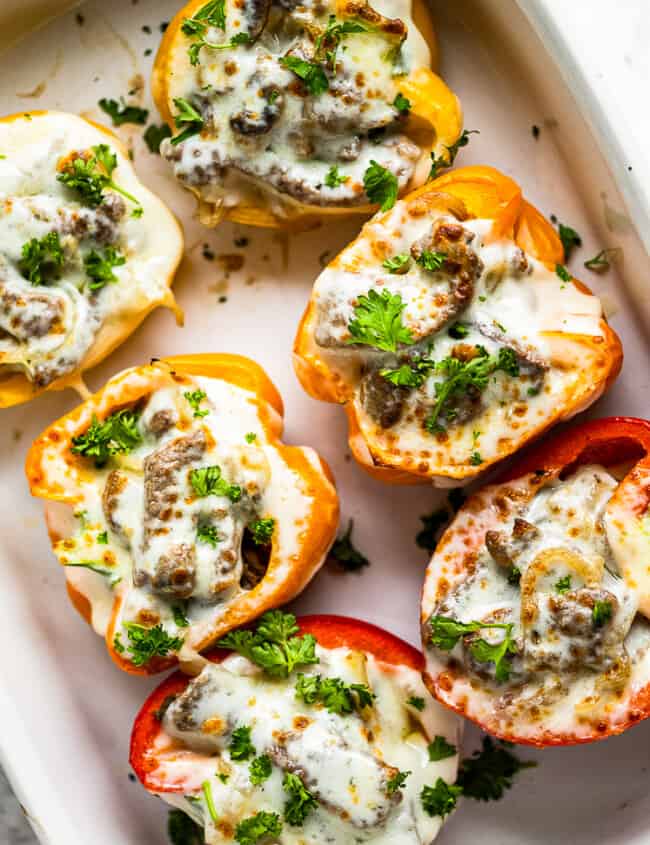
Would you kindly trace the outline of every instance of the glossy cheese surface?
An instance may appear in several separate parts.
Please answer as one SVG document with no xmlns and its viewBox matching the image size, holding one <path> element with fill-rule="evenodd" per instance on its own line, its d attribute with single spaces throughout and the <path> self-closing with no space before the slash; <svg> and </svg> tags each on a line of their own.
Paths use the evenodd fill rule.
<svg viewBox="0 0 650 845">
<path fill-rule="evenodd" d="M 242 656 L 231 656 L 221 664 L 209 664 L 167 708 L 156 744 L 157 777 L 174 790 L 160 794 L 163 799 L 183 809 L 205 828 L 209 845 L 230 841 L 237 824 L 261 811 L 276 813 L 281 820 L 287 795 L 282 783 L 286 772 L 297 773 L 318 802 L 300 826 L 284 822 L 278 843 L 399 843 L 403 845 L 431 843 L 440 828 L 442 818 L 425 813 L 419 797 L 424 785 L 433 785 L 440 776 L 450 784 L 455 778 L 459 758 L 453 749 L 445 760 L 431 762 L 427 748 L 436 735 L 456 747 L 459 737 L 459 720 L 430 699 L 416 670 L 383 663 L 371 655 L 344 648 L 324 649 L 317 645 L 318 664 L 307 668 L 304 673 L 364 685 L 376 696 L 371 706 L 345 715 L 330 712 L 320 704 L 307 704 L 296 695 L 297 672 L 285 680 L 271 680 Z M 257 755 L 267 755 L 272 763 L 271 775 L 260 784 L 250 783 L 250 759 L 238 760 L 229 751 L 234 730 L 250 727 L 250 739 Z M 387 784 L 397 771 L 409 772 L 402 788 L 391 791 Z M 205 803 L 206 781 L 216 810 L 216 822 Z M 407 703 L 415 698 L 422 710 Z"/>
</svg>

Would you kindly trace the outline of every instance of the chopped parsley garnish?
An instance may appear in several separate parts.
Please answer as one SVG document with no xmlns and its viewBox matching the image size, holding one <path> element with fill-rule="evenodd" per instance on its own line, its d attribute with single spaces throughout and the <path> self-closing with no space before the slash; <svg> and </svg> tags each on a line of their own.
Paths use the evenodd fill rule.
<svg viewBox="0 0 650 845">
<path fill-rule="evenodd" d="M 164 124 L 157 125 L 152 123 L 145 131 L 143 135 L 144 140 L 150 152 L 155 154 L 159 154 L 161 142 L 164 140 L 171 137 L 172 133 L 168 125 Z"/>
<path fill-rule="evenodd" d="M 556 263 L 555 270 L 557 276 L 564 282 L 569 282 L 573 279 L 570 273 L 564 265 Z"/>
<path fill-rule="evenodd" d="M 248 529 L 251 533 L 253 541 L 256 545 L 265 546 L 270 545 L 275 528 L 275 518 L 259 518 L 248 524 Z"/>
<path fill-rule="evenodd" d="M 251 444 L 257 440 L 257 434 L 253 432 L 249 432 L 245 434 L 245 439 L 247 443 Z"/>
<path fill-rule="evenodd" d="M 428 377 L 436 369 L 436 363 L 426 356 L 413 356 L 408 361 L 396 369 L 384 369 L 380 371 L 380 375 L 394 385 L 399 386 L 416 389 L 422 386 Z"/>
<path fill-rule="evenodd" d="M 231 484 L 222 477 L 221 468 L 217 465 L 190 470 L 189 478 L 190 483 L 193 490 L 197 497 L 202 498 L 212 495 L 217 495 L 226 497 L 234 503 L 240 501 L 242 494 L 242 489 L 239 485 Z"/>
<path fill-rule="evenodd" d="M 299 629 L 294 615 L 277 611 L 269 611 L 261 617 L 256 631 L 244 630 L 232 631 L 218 642 L 219 647 L 234 650 L 265 670 L 272 677 L 287 678 L 296 667 L 319 663 L 315 650 L 316 640 L 311 634 L 298 635 Z"/>
<path fill-rule="evenodd" d="M 435 153 L 431 153 L 431 158 L 432 162 L 429 179 L 434 179 L 439 175 L 439 171 L 451 167 L 454 163 L 460 148 L 467 146 L 469 142 L 469 135 L 474 134 L 480 134 L 480 130 L 464 130 L 455 143 L 450 146 L 445 146 L 447 153 L 436 157 Z"/>
<path fill-rule="evenodd" d="M 242 726 L 235 729 L 232 733 L 230 742 L 228 749 L 230 755 L 233 760 L 245 761 L 256 755 L 256 751 L 251 740 L 251 728 L 248 726 Z"/>
<path fill-rule="evenodd" d="M 461 339 L 465 338 L 469 334 L 470 328 L 467 324 L 461 322 L 457 322 L 448 329 L 448 335 L 455 339 Z"/>
<path fill-rule="evenodd" d="M 101 422 L 93 415 L 91 424 L 85 433 L 72 438 L 72 444 L 71 451 L 76 454 L 95 459 L 95 466 L 99 468 L 105 465 L 110 457 L 119 454 L 126 454 L 142 443 L 142 437 L 137 426 L 139 415 L 129 409 L 124 409 L 111 415 Z"/>
<path fill-rule="evenodd" d="M 56 179 L 78 193 L 83 202 L 90 207 L 96 207 L 102 203 L 104 189 L 111 189 L 119 193 L 133 203 L 139 206 L 139 201 L 133 196 L 117 185 L 112 179 L 112 175 L 117 166 L 117 157 L 106 143 L 92 146 L 88 152 L 78 154 L 73 158 L 65 162 Z"/>
<path fill-rule="evenodd" d="M 354 712 L 359 712 L 367 707 L 372 706 L 375 696 L 365 684 L 349 684 L 338 678 L 323 678 L 319 675 L 310 675 L 298 674 L 295 690 L 297 698 L 310 705 L 321 705 L 330 713 L 341 715 L 348 715 Z"/>
<path fill-rule="evenodd" d="M 594 604 L 592 611 L 592 620 L 595 627 L 602 627 L 611 620 L 613 611 L 611 602 L 607 600 L 597 600 Z"/>
<path fill-rule="evenodd" d="M 370 565 L 370 561 L 355 547 L 352 541 L 352 535 L 354 524 L 354 520 L 350 518 L 346 532 L 336 539 L 329 553 L 330 558 L 340 565 L 345 571 L 358 571 L 364 567 Z"/>
<path fill-rule="evenodd" d="M 448 501 L 447 505 L 420 517 L 423 526 L 416 536 L 416 544 L 420 547 L 428 551 L 432 552 L 436 549 L 439 537 L 443 529 L 448 525 L 451 520 L 453 515 L 462 504 L 462 498 L 456 505 L 451 503 L 452 493 L 448 495 Z"/>
<path fill-rule="evenodd" d="M 509 570 L 507 575 L 507 579 L 508 583 L 514 586 L 518 586 L 520 584 L 521 576 L 521 570 L 517 567 L 513 565 Z"/>
<path fill-rule="evenodd" d="M 403 274 L 407 272 L 410 266 L 411 260 L 410 256 L 407 254 L 397 254 L 382 261 L 382 267 L 387 270 L 392 274 Z"/>
<path fill-rule="evenodd" d="M 412 333 L 402 322 L 402 313 L 406 307 L 399 293 L 393 294 L 385 288 L 380 295 L 374 289 L 370 289 L 366 295 L 358 295 L 354 313 L 354 318 L 349 322 L 348 327 L 351 337 L 348 343 L 367 345 L 384 351 L 393 352 L 397 351 L 398 344 L 411 344 L 413 340 Z"/>
<path fill-rule="evenodd" d="M 288 793 L 289 797 L 284 806 L 284 817 L 286 822 L 293 826 L 299 826 L 303 824 L 310 812 L 318 806 L 316 799 L 306 788 L 298 775 L 287 772 L 284 777 L 283 782 L 283 789 Z"/>
<path fill-rule="evenodd" d="M 65 566 L 74 568 L 76 567 L 85 568 L 109 579 L 110 586 L 112 587 L 121 581 L 121 577 L 114 570 L 104 566 L 97 562 L 93 561 L 81 561 L 79 562 L 66 563 Z"/>
<path fill-rule="evenodd" d="M 584 262 L 584 267 L 594 272 L 601 273 L 607 272 L 610 268 L 612 259 L 617 255 L 619 249 L 613 248 L 601 250 L 596 256 Z"/>
<path fill-rule="evenodd" d="M 329 169 L 324 179 L 324 184 L 330 188 L 335 188 L 347 181 L 348 177 L 340 173 L 337 165 L 332 165 Z"/>
<path fill-rule="evenodd" d="M 217 529 L 216 526 L 206 523 L 199 522 L 197 530 L 197 540 L 202 543 L 209 545 L 213 548 L 216 548 L 221 538 Z"/>
<path fill-rule="evenodd" d="M 213 799 L 211 786 L 210 782 L 207 780 L 202 783 L 202 790 L 209 815 L 213 823 L 217 824 L 218 817 Z"/>
<path fill-rule="evenodd" d="M 214 27 L 225 31 L 226 21 L 225 0 L 212 0 L 203 6 L 190 18 L 185 18 L 181 26 L 181 30 L 187 37 L 204 37 L 209 27 Z"/>
<path fill-rule="evenodd" d="M 435 383 L 436 403 L 426 419 L 425 428 L 432 433 L 441 430 L 437 420 L 441 413 L 452 414 L 451 401 L 456 396 L 465 394 L 469 388 L 482 392 L 488 385 L 489 376 L 498 371 L 502 371 L 511 376 L 515 377 L 519 375 L 519 365 L 514 352 L 509 348 L 501 348 L 497 355 L 491 355 L 481 346 L 475 346 L 476 356 L 468 361 L 462 361 L 450 355 L 435 364 L 435 372 L 446 376 L 445 381 Z"/>
<path fill-rule="evenodd" d="M 165 657 L 171 652 L 178 651 L 184 642 L 182 637 L 170 637 L 161 624 L 148 628 L 137 623 L 125 622 L 124 626 L 130 642 L 128 648 L 133 666 L 143 666 L 156 656 Z"/>
<path fill-rule="evenodd" d="M 270 758 L 266 755 L 262 755 L 252 760 L 249 769 L 249 777 L 251 784 L 258 785 L 262 783 L 270 777 L 272 772 L 272 763 Z"/>
<path fill-rule="evenodd" d="M 476 450 L 471 453 L 469 460 L 470 466 L 478 466 L 483 463 L 483 459 L 480 453 Z"/>
<path fill-rule="evenodd" d="M 440 776 L 433 787 L 425 785 L 420 794 L 420 799 L 424 810 L 428 815 L 444 817 L 454 810 L 457 802 L 457 797 L 462 793 L 462 789 L 455 785 L 448 785 Z"/>
<path fill-rule="evenodd" d="M 60 272 L 64 264 L 64 258 L 63 249 L 57 232 L 52 231 L 40 239 L 33 238 L 22 245 L 21 256 L 18 267 L 23 277 L 35 285 L 40 285 L 60 277 Z"/>
<path fill-rule="evenodd" d="M 96 541 L 98 544 L 107 545 L 108 543 L 108 531 L 104 531 L 97 534 Z"/>
<path fill-rule="evenodd" d="M 435 251 L 431 251 L 423 250 L 416 260 L 418 264 L 428 271 L 434 272 L 440 270 L 444 264 L 447 258 L 446 253 Z"/>
<path fill-rule="evenodd" d="M 421 712 L 425 709 L 425 699 L 421 697 L 412 696 L 407 699 L 406 704 Z"/>
<path fill-rule="evenodd" d="M 113 126 L 118 127 L 124 124 L 144 125 L 148 117 L 148 110 L 132 105 L 128 105 L 121 101 L 121 106 L 118 100 L 102 98 L 98 104 L 101 109 L 111 117 Z"/>
<path fill-rule="evenodd" d="M 141 206 L 137 206 L 131 211 L 130 216 L 130 217 L 135 218 L 139 218 L 143 216 L 144 210 Z"/>
<path fill-rule="evenodd" d="M 102 289 L 106 284 L 118 281 L 118 277 L 113 273 L 113 268 L 117 266 L 123 266 L 126 262 L 126 258 L 112 246 L 107 246 L 104 250 L 103 254 L 96 250 L 91 250 L 84 258 L 84 266 L 85 272 L 90 280 L 88 284 L 88 289 L 93 292 Z"/>
<path fill-rule="evenodd" d="M 392 104 L 395 109 L 400 113 L 405 114 L 409 112 L 411 108 L 411 101 L 400 92 L 396 96 Z"/>
<path fill-rule="evenodd" d="M 364 173 L 363 178 L 364 188 L 367 196 L 371 203 L 378 204 L 382 212 L 389 210 L 394 206 L 397 199 L 398 191 L 398 182 L 396 177 L 391 171 L 384 167 L 374 160 L 370 160 L 370 164 Z"/>
<path fill-rule="evenodd" d="M 218 772 L 217 774 L 217 778 L 224 784 L 228 783 L 229 779 L 230 776 L 226 773 L 222 772 Z"/>
<path fill-rule="evenodd" d="M 205 838 L 203 829 L 184 812 L 180 810 L 174 809 L 169 812 L 167 826 L 167 832 L 171 845 L 203 845 Z"/>
<path fill-rule="evenodd" d="M 202 115 L 184 98 L 178 97 L 173 100 L 174 104 L 178 111 L 174 118 L 176 128 L 182 131 L 177 135 L 171 138 L 170 144 L 176 145 L 201 132 L 204 126 L 204 121 Z"/>
<path fill-rule="evenodd" d="M 513 778 L 519 771 L 536 766 L 536 762 L 528 761 L 521 761 L 506 749 L 502 742 L 497 746 L 490 737 L 484 737 L 482 750 L 476 750 L 470 758 L 464 759 L 461 763 L 456 783 L 464 796 L 475 800 L 484 801 L 498 800 L 502 798 L 505 791 L 511 787 Z"/>
<path fill-rule="evenodd" d="M 571 588 L 571 575 L 567 574 L 556 581 L 554 585 L 554 589 L 561 594 L 568 592 Z"/>
<path fill-rule="evenodd" d="M 182 605 L 172 605 L 171 609 L 173 616 L 174 622 L 177 627 L 188 627 L 190 623 L 186 615 L 186 608 Z"/>
<path fill-rule="evenodd" d="M 261 839 L 265 837 L 278 837 L 282 829 L 282 823 L 278 814 L 273 812 L 261 811 L 254 815 L 238 823 L 235 830 L 235 840 L 241 845 L 255 845 Z"/>
<path fill-rule="evenodd" d="M 511 667 L 509 655 L 516 653 L 517 648 L 512 635 L 513 623 L 483 623 L 476 621 L 465 623 L 443 616 L 431 616 L 430 623 L 432 634 L 430 642 L 434 647 L 444 651 L 451 651 L 463 636 L 487 629 L 499 629 L 504 631 L 503 639 L 498 644 L 492 644 L 481 638 L 473 639 L 469 645 L 470 654 L 479 662 L 494 663 L 496 681 L 501 682 L 507 681 L 510 675 Z"/>
<path fill-rule="evenodd" d="M 200 409 L 200 404 L 207 396 L 206 392 L 200 389 L 195 389 L 197 390 L 184 392 L 183 395 L 190 405 L 193 411 L 193 416 L 196 418 L 201 418 L 207 416 L 209 413 L 209 409 Z"/>
<path fill-rule="evenodd" d="M 404 786 L 408 777 L 413 772 L 409 771 L 398 771 L 386 782 L 386 790 L 389 796 L 391 795 Z"/>
<path fill-rule="evenodd" d="M 582 247 L 582 240 L 580 236 L 573 228 L 562 223 L 558 223 L 558 233 L 563 246 L 564 252 L 565 260 L 568 261 L 575 247 Z"/>
<path fill-rule="evenodd" d="M 320 64 L 303 60 L 296 56 L 285 56 L 280 59 L 280 64 L 288 70 L 292 72 L 303 81 L 310 94 L 316 96 L 321 94 L 328 90 L 329 84 L 326 74 Z"/>
<path fill-rule="evenodd" d="M 334 14 L 329 16 L 328 23 L 324 32 L 316 38 L 315 47 L 315 54 L 317 58 L 326 60 L 330 66 L 334 71 L 336 64 L 336 56 L 337 50 L 344 36 L 351 34 L 369 32 L 371 31 L 366 24 L 356 20 L 349 20 L 338 23 Z"/>
<path fill-rule="evenodd" d="M 449 758 L 453 756 L 457 753 L 457 749 L 455 745 L 448 743 L 446 739 L 440 735 L 436 735 L 433 741 L 428 746 L 429 761 L 434 762 Z"/>
</svg>

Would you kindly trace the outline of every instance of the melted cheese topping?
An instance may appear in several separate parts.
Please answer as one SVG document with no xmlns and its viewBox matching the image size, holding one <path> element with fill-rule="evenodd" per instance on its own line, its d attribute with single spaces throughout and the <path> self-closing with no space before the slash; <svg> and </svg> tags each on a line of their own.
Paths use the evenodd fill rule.
<svg viewBox="0 0 650 845">
<path fill-rule="evenodd" d="M 394 106 L 400 76 L 430 65 L 430 51 L 411 19 L 411 0 L 384 0 L 374 6 L 387 18 L 365 24 L 363 17 L 341 17 L 336 24 L 356 22 L 364 31 L 343 33 L 333 61 L 333 42 L 325 39 L 318 53 L 318 38 L 325 35 L 330 17 L 340 5 L 333 2 L 262 2 L 243 4 L 227 1 L 225 28 L 209 27 L 203 38 L 216 49 L 203 45 L 193 66 L 187 52 L 201 40 L 197 35 L 180 36 L 174 47 L 169 99 L 181 97 L 190 102 L 203 119 L 203 131 L 176 145 L 165 140 L 160 153 L 173 163 L 176 177 L 204 200 L 226 207 L 254 201 L 263 187 L 275 213 L 282 216 L 288 203 L 328 208 L 368 204 L 362 177 L 373 159 L 396 176 L 401 190 L 411 181 L 419 165 L 424 166 L 419 183 L 425 178 L 427 155 L 405 135 L 405 114 Z M 328 79 L 328 89 L 313 94 L 294 72 L 281 63 L 288 58 L 309 63 Z M 251 43 L 229 45 L 235 37 L 249 34 Z M 397 23 L 388 18 L 398 18 L 397 29 L 405 25 L 406 37 L 391 34 Z M 336 178 L 328 175 L 334 166 Z"/>
<path fill-rule="evenodd" d="M 168 299 L 169 280 L 182 252 L 182 237 L 177 224 L 163 204 L 140 184 L 128 159 L 108 135 L 77 116 L 48 111 L 0 122 L 0 366 L 0 376 L 17 370 L 41 388 L 78 368 L 87 357 L 103 327 L 114 327 Z M 118 159 L 111 179 L 138 201 L 134 203 L 112 189 L 104 190 L 102 203 L 94 207 L 87 206 L 77 192 L 56 179 L 62 162 L 104 143 Z M 62 266 L 55 267 L 48 256 L 41 284 L 30 282 L 25 261 L 26 249 L 54 233 L 62 251 Z M 88 274 L 86 263 L 93 254 L 102 260 L 113 249 L 121 260 L 112 267 L 114 277 L 102 286 Z"/>
<path fill-rule="evenodd" d="M 162 625 L 167 635 L 183 639 L 182 657 L 190 660 L 193 650 L 210 638 L 216 620 L 226 617 L 232 607 L 264 577 L 271 553 L 274 561 L 273 582 L 283 583 L 300 551 L 302 531 L 314 500 L 298 474 L 288 466 L 277 446 L 268 441 L 254 395 L 225 381 L 197 376 L 192 384 L 175 384 L 157 390 L 149 396 L 137 422 L 143 442 L 128 454 L 113 456 L 106 468 L 94 468 L 91 458 L 74 519 L 61 520 L 54 528 L 63 537 L 54 548 L 71 584 L 91 602 L 93 628 L 105 636 L 116 596 L 121 600 L 114 630 L 128 647 L 128 624 Z M 192 472 L 216 466 L 227 486 L 206 496 L 199 496 L 191 482 Z M 258 519 L 273 520 L 271 541 L 257 546 L 248 533 Z M 66 465 L 48 465 L 48 483 L 66 485 Z M 184 393 L 202 389 L 206 395 L 197 407 L 202 416 L 197 418 Z M 228 485 L 234 485 L 239 493 L 228 496 Z"/>
<path fill-rule="evenodd" d="M 436 762 L 430 761 L 427 746 L 437 734 L 457 747 L 460 736 L 460 720 L 431 700 L 417 671 L 380 662 L 371 655 L 343 648 L 328 650 L 316 646 L 320 662 L 304 672 L 367 685 L 376 696 L 373 706 L 360 714 L 338 715 L 298 699 L 295 694 L 296 672 L 285 681 L 270 680 L 247 659 L 234 655 L 219 665 L 208 664 L 166 711 L 155 749 L 156 777 L 185 794 L 163 793 L 160 798 L 183 809 L 205 828 L 208 844 L 231 842 L 236 824 L 260 811 L 277 813 L 281 820 L 287 795 L 281 784 L 286 771 L 297 772 L 318 803 L 300 827 L 285 823 L 276 841 L 286 845 L 357 842 L 398 845 L 425 845 L 433 840 L 443 821 L 426 813 L 419 798 L 424 785 L 434 785 L 439 777 L 451 784 L 456 778 L 458 754 Z M 268 754 L 272 762 L 272 775 L 257 786 L 250 782 L 250 761 L 234 760 L 228 749 L 234 729 L 250 726 L 256 755 Z M 391 794 L 386 783 L 396 771 L 410 772 L 403 787 Z M 207 782 L 217 816 L 216 822 L 207 807 L 204 786 Z M 426 702 L 421 712 L 407 703 L 413 696 Z"/>
<path fill-rule="evenodd" d="M 313 291 L 314 318 L 311 351 L 348 385 L 354 386 L 351 398 L 362 434 L 380 463 L 401 460 L 455 477 L 465 477 L 506 452 L 510 444 L 543 427 L 557 416 L 597 366 L 595 353 L 581 344 L 581 339 L 601 341 L 603 335 L 601 302 L 567 282 L 508 240 L 493 240 L 491 220 L 472 219 L 461 223 L 443 213 L 423 212 L 417 202 L 399 201 L 391 212 L 367 222 L 361 235 L 320 274 Z M 396 297 L 402 309 L 398 319 L 410 334 L 411 343 L 399 343 L 395 353 L 355 343 L 349 324 L 359 317 L 360 297 L 370 294 Z M 518 376 L 500 366 L 492 370 L 482 386 L 464 386 L 441 401 L 453 373 L 440 362 L 451 357 L 464 364 L 484 353 L 497 359 L 504 349 L 515 358 Z M 440 366 L 428 365 L 418 387 L 392 383 L 384 374 L 423 358 Z M 448 257 L 439 270 L 427 270 L 418 259 L 424 251 Z M 399 255 L 403 267 L 393 274 L 382 263 Z"/>
<path fill-rule="evenodd" d="M 623 519 L 633 538 L 643 531 L 645 517 L 622 511 L 617 477 L 598 465 L 580 467 L 567 479 L 556 478 L 539 489 L 502 485 L 487 489 L 479 508 L 460 512 L 449 539 L 432 561 L 422 603 L 425 621 L 441 616 L 465 623 L 498 624 L 461 637 L 453 648 L 446 650 L 428 644 L 427 671 L 434 679 L 447 672 L 449 678 L 437 690 L 443 699 L 453 704 L 466 700 L 466 713 L 499 734 L 536 740 L 546 732 L 560 736 L 592 737 L 606 726 L 630 719 L 632 698 L 650 679 L 650 624 L 639 611 L 646 594 L 626 572 L 647 569 L 647 555 L 635 562 L 626 557 L 630 547 L 620 545 L 620 528 Z M 473 644 L 480 637 L 492 646 L 503 642 L 507 624 L 511 627 L 512 649 L 506 657 L 507 677 L 497 678 L 495 661 L 483 660 Z M 468 537 L 486 532 L 473 560 L 467 562 Z M 459 562 L 453 573 L 446 562 Z M 612 533 L 612 520 L 620 527 Z"/>
</svg>

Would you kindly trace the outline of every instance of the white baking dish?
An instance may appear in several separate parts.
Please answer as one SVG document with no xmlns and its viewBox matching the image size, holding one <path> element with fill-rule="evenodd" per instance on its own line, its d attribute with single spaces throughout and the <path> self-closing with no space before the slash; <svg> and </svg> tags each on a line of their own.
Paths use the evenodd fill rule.
<svg viewBox="0 0 650 845">
<path fill-rule="evenodd" d="M 627 352 L 621 379 L 590 414 L 648 414 L 650 358 L 644 332 L 650 327 L 649 262 L 630 216 L 648 232 L 647 195 L 636 171 L 625 170 L 630 137 L 590 80 L 592 76 L 557 24 L 558 1 L 520 0 L 528 18 L 512 0 L 448 0 L 434 5 L 443 51 L 444 76 L 464 101 L 467 128 L 480 128 L 458 163 L 492 163 L 520 181 L 534 204 L 578 229 L 585 243 L 570 266 L 603 296 Z M 160 845 L 164 840 L 164 809 L 128 779 L 128 740 L 131 720 L 153 683 L 121 674 L 109 662 L 103 646 L 71 608 L 46 537 L 40 503 L 30 500 L 21 469 L 28 443 L 44 426 L 76 403 L 75 395 L 45 395 L 30 406 L 3 412 L 0 433 L 0 562 L 3 588 L 0 594 L 2 761 L 41 841 L 58 845 Z M 293 238 L 226 225 L 210 233 L 192 221 L 192 201 L 172 181 L 163 163 L 145 150 L 139 128 L 124 127 L 121 135 L 133 139 L 136 166 L 142 179 L 169 202 L 186 226 L 188 252 L 175 289 L 186 314 L 186 329 L 177 329 L 169 313 L 156 313 L 111 359 L 92 374 L 91 387 L 98 387 L 112 372 L 154 356 L 179 352 L 221 350 L 249 354 L 265 366 L 283 394 L 287 410 L 287 439 L 316 446 L 329 460 L 338 480 L 345 517 L 356 517 L 356 540 L 373 564 L 359 576 L 323 572 L 296 605 L 299 610 L 347 613 L 379 623 L 416 643 L 418 635 L 418 597 L 426 555 L 414 545 L 419 515 L 430 511 L 441 496 L 428 488 L 388 488 L 366 477 L 348 458 L 344 418 L 338 408 L 316 403 L 302 394 L 290 366 L 290 349 L 296 325 L 319 267 L 318 255 L 338 249 L 354 234 L 356 223 L 337 224 Z M 523 754 L 540 760 L 539 768 L 523 773 L 507 798 L 495 806 L 464 803 L 438 840 L 441 844 L 480 842 L 484 845 L 639 844 L 650 841 L 650 801 L 645 787 L 649 722 L 618 738 L 588 747 Z M 99 97 L 127 95 L 138 73 L 148 76 L 151 60 L 143 54 L 158 45 L 160 23 L 174 14 L 176 0 L 117 0 L 112 4 L 96 0 L 83 5 L 83 26 L 69 13 L 0 56 L 1 112 L 58 107 L 103 119 L 96 105 Z M 580 262 L 611 246 L 624 246 L 623 272 L 599 277 L 580 271 Z M 227 280 L 218 262 L 207 262 L 201 255 L 204 242 L 216 255 L 235 252 L 234 237 L 249 236 L 245 267 Z M 604 159 L 609 161 L 630 205 L 628 212 Z M 600 2 L 582 4 L 586 23 Z M 530 133 L 533 123 L 542 129 L 537 142 Z M 566 79 L 580 100 L 573 101 Z M 478 734 L 468 731 L 470 745 Z"/>
</svg>

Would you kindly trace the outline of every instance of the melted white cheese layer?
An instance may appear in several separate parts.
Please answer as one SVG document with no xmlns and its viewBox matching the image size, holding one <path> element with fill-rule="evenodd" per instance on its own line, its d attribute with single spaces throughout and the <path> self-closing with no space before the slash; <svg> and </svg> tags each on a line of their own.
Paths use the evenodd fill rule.
<svg viewBox="0 0 650 845">
<path fill-rule="evenodd" d="M 0 372 L 19 371 L 41 387 L 77 368 L 89 352 L 103 326 L 113 331 L 118 324 L 166 299 L 169 281 L 182 249 L 182 237 L 178 225 L 162 203 L 140 184 L 130 163 L 113 138 L 77 116 L 48 111 L 0 122 L 0 328 Z M 138 200 L 139 207 L 108 188 L 104 193 L 105 202 L 93 209 L 85 205 L 77 193 L 57 180 L 57 166 L 75 152 L 82 153 L 99 144 L 107 144 L 118 160 L 112 180 Z M 24 248 L 32 239 L 40 240 L 52 232 L 57 232 L 65 260 L 59 278 L 49 278 L 46 284 L 33 284 L 20 272 Z M 93 250 L 103 256 L 107 247 L 115 248 L 126 261 L 112 269 L 116 279 L 93 293 L 83 262 Z M 139 218 L 131 215 L 136 207 L 143 211 Z"/>
<path fill-rule="evenodd" d="M 190 686 L 198 691 L 189 710 L 173 702 L 163 720 L 164 733 L 157 739 L 158 778 L 183 788 L 186 798 L 166 792 L 159 797 L 185 810 L 204 826 L 209 845 L 231 841 L 228 834 L 238 822 L 262 810 L 282 815 L 287 796 L 282 787 L 283 767 L 277 754 L 280 740 L 292 770 L 298 770 L 319 802 L 301 827 L 293 827 L 285 822 L 278 842 L 288 845 L 341 845 L 352 842 L 428 845 L 438 833 L 442 820 L 426 814 L 419 798 L 424 785 L 434 785 L 439 776 L 451 784 L 456 778 L 458 755 L 432 763 L 426 748 L 437 734 L 458 747 L 461 721 L 430 699 L 416 670 L 384 664 L 370 655 L 343 648 L 327 650 L 317 646 L 319 665 L 307 668 L 304 673 L 339 678 L 348 683 L 366 683 L 377 697 L 372 708 L 362 715 L 332 715 L 319 705 L 307 705 L 295 696 L 296 672 L 286 681 L 272 681 L 244 658 L 234 655 L 219 665 L 208 664 Z M 243 725 L 251 728 L 251 739 L 257 754 L 268 754 L 275 760 L 271 777 L 259 785 L 250 784 L 249 762 L 232 759 L 227 747 L 232 730 Z M 386 793 L 386 780 L 395 769 L 410 773 L 400 794 L 391 800 Z M 208 782 L 218 817 L 216 823 L 211 817 L 201 785 Z M 413 695 L 427 702 L 421 712 L 406 703 Z"/>
<path fill-rule="evenodd" d="M 92 470 L 77 508 L 77 525 L 71 525 L 69 519 L 56 528 L 65 538 L 54 547 L 59 560 L 65 565 L 68 581 L 91 602 L 93 628 L 103 636 L 106 632 L 116 594 L 122 598 L 116 630 L 129 621 L 151 625 L 161 622 L 170 636 L 184 637 L 184 652 L 189 653 L 210 634 L 215 624 L 247 591 L 238 583 L 245 566 L 240 547 L 245 526 L 256 518 L 273 519 L 274 580 L 282 584 L 300 550 L 302 532 L 313 501 L 296 472 L 284 460 L 278 448 L 267 439 L 254 394 L 220 379 L 197 377 L 190 383 L 157 390 L 151 394 L 138 423 L 144 441 L 129 454 L 113 456 L 108 467 Z M 181 439 L 186 439 L 198 432 L 206 433 L 207 447 L 200 457 L 184 465 L 176 482 L 174 511 L 159 534 L 146 537 L 145 461 Z M 193 549 L 196 580 L 187 602 L 152 589 L 151 583 L 161 558 L 175 545 Z M 233 503 L 227 496 L 214 494 L 202 498 L 195 496 L 188 479 L 190 470 L 219 465 L 226 481 L 242 488 L 241 500 Z M 110 518 L 102 499 L 111 476 L 116 470 L 125 480 Z M 184 393 L 199 389 L 207 394 L 198 407 L 208 414 L 196 419 Z M 175 423 L 156 437 L 149 428 L 155 414 L 167 413 Z M 214 546 L 198 539 L 197 532 L 203 520 L 217 528 L 218 540 Z M 228 552 L 229 578 L 220 588 L 217 561 L 225 548 Z M 51 482 L 65 484 L 66 466 L 51 466 Z M 173 607 L 182 606 L 190 627 L 180 624 Z M 85 561 L 94 563 L 95 571 L 70 565 Z M 111 518 L 120 529 L 111 528 Z"/>
</svg>

